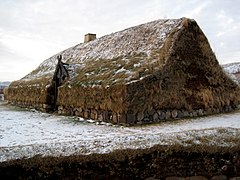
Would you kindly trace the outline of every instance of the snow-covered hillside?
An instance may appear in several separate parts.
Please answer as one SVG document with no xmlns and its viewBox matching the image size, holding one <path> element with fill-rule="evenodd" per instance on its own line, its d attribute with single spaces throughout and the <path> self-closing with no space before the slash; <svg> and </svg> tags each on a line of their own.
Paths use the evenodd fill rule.
<svg viewBox="0 0 240 180">
<path fill-rule="evenodd" d="M 240 64 L 238 61 L 237 63 L 233 63 L 227 64 L 222 65 L 222 66 L 224 70 L 236 83 L 240 84 Z"/>
<path fill-rule="evenodd" d="M 230 73 L 231 74 L 239 73 L 240 71 L 240 63 L 229 63 L 231 64 L 226 64 L 222 65 L 222 66 L 226 72 Z"/>
<path fill-rule="evenodd" d="M 8 85 L 12 82 L 6 81 L 2 81 L 4 82 L 0 82 L 0 86 L 4 86 L 5 87 L 10 86 Z"/>
</svg>

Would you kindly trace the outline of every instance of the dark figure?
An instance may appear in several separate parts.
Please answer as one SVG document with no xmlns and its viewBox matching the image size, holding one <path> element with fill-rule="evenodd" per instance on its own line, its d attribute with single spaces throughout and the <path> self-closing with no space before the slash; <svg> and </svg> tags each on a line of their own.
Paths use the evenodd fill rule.
<svg viewBox="0 0 240 180">
<path fill-rule="evenodd" d="M 65 66 L 67 66 L 70 64 L 64 63 L 60 60 L 62 60 L 62 55 L 58 55 L 60 56 L 57 56 L 58 62 L 56 66 L 56 69 L 54 75 L 54 80 L 56 80 L 58 86 L 62 85 L 64 80 L 65 80 L 66 77 L 69 77 L 68 71 Z"/>
<path fill-rule="evenodd" d="M 53 98 L 53 109 L 54 111 L 57 110 L 57 105 L 56 105 L 58 93 L 58 87 L 61 86 L 66 78 L 70 76 L 69 75 L 67 68 L 64 66 L 68 66 L 70 64 L 64 63 L 60 60 L 62 60 L 62 55 L 58 55 L 60 56 L 57 56 L 58 62 L 56 66 L 56 67 L 53 78 L 54 93 Z"/>
</svg>

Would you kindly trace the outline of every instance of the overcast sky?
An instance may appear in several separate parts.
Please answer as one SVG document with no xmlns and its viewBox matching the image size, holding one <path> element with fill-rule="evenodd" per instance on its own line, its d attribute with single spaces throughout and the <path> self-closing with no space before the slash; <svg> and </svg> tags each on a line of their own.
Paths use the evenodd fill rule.
<svg viewBox="0 0 240 180">
<path fill-rule="evenodd" d="M 0 81 L 9 80 L 16 80 L 21 78 L 36 68 L 41 62 L 60 51 L 82 42 L 84 34 L 89 33 L 96 33 L 98 38 L 99 37 L 136 25 L 163 18 L 177 18 L 186 17 L 195 19 L 207 37 L 210 43 L 212 48 L 221 64 L 232 62 L 240 62 L 240 0 L 0 0 Z"/>
</svg>

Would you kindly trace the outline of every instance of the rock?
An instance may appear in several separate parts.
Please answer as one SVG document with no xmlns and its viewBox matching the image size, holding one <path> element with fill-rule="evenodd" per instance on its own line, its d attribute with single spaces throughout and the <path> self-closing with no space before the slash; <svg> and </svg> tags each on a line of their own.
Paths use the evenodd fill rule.
<svg viewBox="0 0 240 180">
<path fill-rule="evenodd" d="M 137 115 L 137 121 L 140 121 L 144 119 L 144 113 L 143 112 L 139 112 Z"/>
<path fill-rule="evenodd" d="M 75 111 L 75 115 L 77 116 L 81 116 L 80 115 L 79 111 Z M 59 111 L 58 110 L 58 112 L 59 112 Z"/>
<path fill-rule="evenodd" d="M 234 178 L 230 178 L 229 180 L 240 180 L 240 177 L 232 177 Z"/>
<path fill-rule="evenodd" d="M 153 108 L 149 111 L 148 112 L 149 116 L 153 116 L 156 112 Z"/>
<path fill-rule="evenodd" d="M 193 117 L 193 113 L 191 111 L 189 114 L 189 117 Z"/>
<path fill-rule="evenodd" d="M 213 114 L 212 111 L 212 110 L 213 109 L 210 108 L 206 109 L 206 114 L 209 115 Z"/>
<path fill-rule="evenodd" d="M 85 110 L 83 115 L 86 120 L 88 117 L 88 112 L 89 111 Z"/>
<path fill-rule="evenodd" d="M 178 114 L 178 111 L 177 110 L 173 110 L 171 113 L 172 118 L 175 118 L 173 119 L 177 118 Z"/>
<path fill-rule="evenodd" d="M 105 122 L 109 122 L 110 118 L 110 115 L 108 111 L 103 111 L 103 119 Z"/>
<path fill-rule="evenodd" d="M 237 109 L 237 105 L 236 104 L 232 104 L 231 106 L 233 110 L 236 110 Z"/>
<path fill-rule="evenodd" d="M 153 121 L 156 122 L 158 121 L 158 113 L 156 111 L 155 114 L 153 116 Z"/>
<path fill-rule="evenodd" d="M 149 178 L 144 179 L 147 180 L 160 180 L 153 177 L 149 177 Z"/>
<path fill-rule="evenodd" d="M 178 110 L 178 116 L 176 117 L 181 118 L 185 117 L 184 116 L 184 113 L 182 111 Z"/>
<path fill-rule="evenodd" d="M 91 110 L 91 114 L 90 118 L 93 119 L 95 119 L 96 121 L 97 117 L 97 111 L 95 110 Z"/>
<path fill-rule="evenodd" d="M 97 116 L 97 120 L 102 121 L 103 121 L 103 116 L 101 112 L 98 112 Z"/>
<path fill-rule="evenodd" d="M 164 118 L 169 119 L 171 118 L 171 112 L 168 110 L 166 113 L 166 117 Z"/>
<path fill-rule="evenodd" d="M 83 110 L 80 106 L 78 109 L 79 112 L 82 112 Z"/>
<path fill-rule="evenodd" d="M 112 119 L 113 123 L 118 123 L 118 117 L 116 113 L 113 113 L 112 115 Z"/>
<path fill-rule="evenodd" d="M 51 106 L 47 104 L 43 104 L 43 108 L 46 109 L 51 108 Z M 62 106 L 58 107 L 62 109 L 61 110 L 63 109 Z"/>
<path fill-rule="evenodd" d="M 228 166 L 226 165 L 222 166 L 221 169 L 222 171 L 226 171 L 228 168 Z"/>
<path fill-rule="evenodd" d="M 162 120 L 166 119 L 166 115 L 165 112 L 161 111 L 161 113 L 159 115 L 159 119 Z"/>
<path fill-rule="evenodd" d="M 120 124 L 126 124 L 127 123 L 126 120 L 126 115 L 121 114 L 120 116 L 119 114 L 118 120 Z"/>
<path fill-rule="evenodd" d="M 185 180 L 208 180 L 208 179 L 202 176 L 193 176 L 189 177 L 186 177 Z"/>
<path fill-rule="evenodd" d="M 198 115 L 201 116 L 205 115 L 203 114 L 203 110 L 201 109 L 198 110 Z"/>
<path fill-rule="evenodd" d="M 219 176 L 215 176 L 210 179 L 212 180 L 228 180 L 227 176 L 223 175 L 217 175 Z"/>
<path fill-rule="evenodd" d="M 143 122 L 147 123 L 151 121 L 150 120 L 148 117 L 145 117 L 143 120 Z"/>
<path fill-rule="evenodd" d="M 179 177 L 167 177 L 166 180 L 185 180 L 185 178 Z"/>
<path fill-rule="evenodd" d="M 219 107 L 219 112 L 222 113 L 223 111 L 223 107 Z"/>
<path fill-rule="evenodd" d="M 184 111 L 184 113 L 183 111 L 184 117 L 189 117 L 190 116 L 188 111 Z"/>
<path fill-rule="evenodd" d="M 219 109 L 218 108 L 214 108 L 214 114 L 218 114 L 219 113 Z"/>
<path fill-rule="evenodd" d="M 148 118 L 149 116 L 148 111 L 144 111 L 144 118 Z"/>
<path fill-rule="evenodd" d="M 208 115 L 206 110 L 203 110 L 203 115 L 205 115 L 203 116 Z"/>
<path fill-rule="evenodd" d="M 192 116 L 195 117 L 199 116 L 198 115 L 198 110 L 196 110 L 192 112 Z"/>
<path fill-rule="evenodd" d="M 131 113 L 128 113 L 127 116 L 127 123 L 130 124 L 134 124 L 136 119 L 135 120 L 135 115 Z"/>
<path fill-rule="evenodd" d="M 50 105 L 46 104 L 41 105 L 44 107 L 42 108 L 46 108 Z M 63 107 L 62 106 L 58 106 L 58 110 L 63 110 Z"/>
</svg>

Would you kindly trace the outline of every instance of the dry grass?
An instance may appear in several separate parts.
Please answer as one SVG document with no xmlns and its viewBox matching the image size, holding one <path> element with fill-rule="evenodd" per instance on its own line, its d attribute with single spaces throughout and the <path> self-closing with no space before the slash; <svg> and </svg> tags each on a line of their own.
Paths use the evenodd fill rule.
<svg viewBox="0 0 240 180">
<path fill-rule="evenodd" d="M 141 54 L 136 54 L 123 57 L 121 56 L 117 58 L 111 59 L 104 59 L 96 60 L 88 59 L 84 65 L 84 68 L 78 70 L 78 74 L 75 78 L 70 81 L 73 86 L 83 86 L 100 85 L 105 87 L 113 85 L 124 84 L 130 81 L 137 80 L 146 75 L 150 74 L 150 69 L 152 69 L 152 63 L 153 65 L 152 59 L 149 59 L 145 53 L 139 53 Z"/>
<path fill-rule="evenodd" d="M 7 96 L 10 101 L 25 102 L 31 104 L 46 104 L 47 102 L 47 97 L 48 95 L 46 86 L 51 83 L 51 79 L 48 77 L 43 77 L 45 78 L 31 80 L 29 81 L 23 81 L 21 80 L 12 82 L 9 87 L 7 91 Z"/>
<path fill-rule="evenodd" d="M 142 80 L 141 82 L 128 85 L 128 91 L 127 99 L 129 103 L 129 109 L 136 112 L 148 110 L 150 106 L 159 109 L 184 109 L 188 110 L 197 109 L 207 109 L 211 108 L 220 109 L 225 106 L 240 104 L 240 89 L 231 79 L 227 78 L 225 74 L 219 65 L 214 54 L 211 49 L 206 38 L 196 24 L 187 23 L 186 28 L 179 31 L 178 34 L 171 34 L 172 38 L 169 38 L 165 43 L 162 49 L 158 52 L 154 52 L 154 57 L 160 65 L 155 67 L 160 69 L 160 73 L 153 73 L 148 77 Z M 176 42 L 172 43 L 173 39 Z"/>
</svg>

